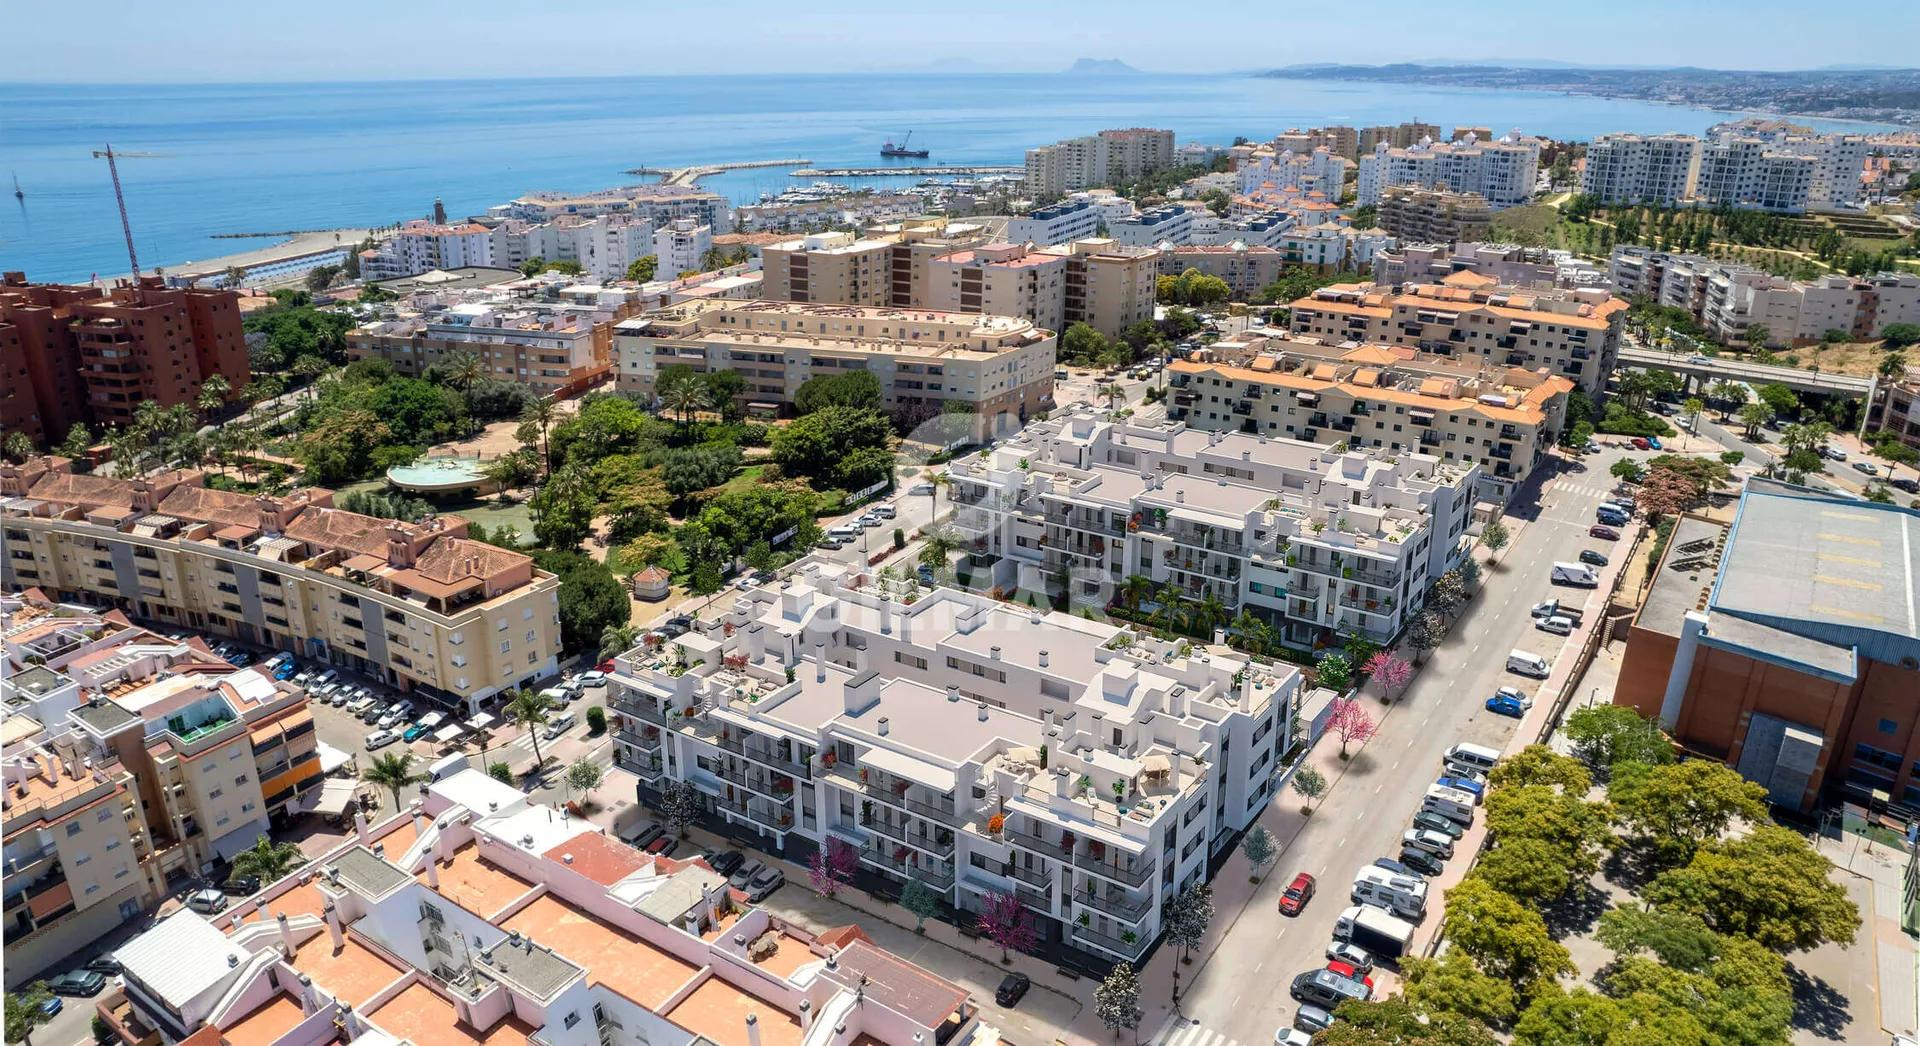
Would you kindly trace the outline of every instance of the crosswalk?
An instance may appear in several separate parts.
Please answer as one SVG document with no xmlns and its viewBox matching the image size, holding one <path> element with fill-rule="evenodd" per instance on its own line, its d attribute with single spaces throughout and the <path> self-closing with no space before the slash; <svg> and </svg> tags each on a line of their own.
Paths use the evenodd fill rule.
<svg viewBox="0 0 1920 1046">
<path fill-rule="evenodd" d="M 1564 496 L 1573 495 L 1584 497 L 1603 498 L 1611 495 L 1613 491 L 1612 484 L 1592 481 L 1572 482 L 1562 480 L 1556 482 L 1551 489 L 1553 493 Z"/>
<path fill-rule="evenodd" d="M 1148 1042 L 1148 1046 L 1241 1046 L 1240 1042 L 1221 1033 L 1208 1028 L 1196 1021 L 1176 1015 L 1170 1015 Z"/>
</svg>

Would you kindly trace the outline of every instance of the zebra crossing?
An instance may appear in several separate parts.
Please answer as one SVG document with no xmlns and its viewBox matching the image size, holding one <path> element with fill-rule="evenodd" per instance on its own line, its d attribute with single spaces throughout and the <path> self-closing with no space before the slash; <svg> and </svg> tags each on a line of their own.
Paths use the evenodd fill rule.
<svg viewBox="0 0 1920 1046">
<path fill-rule="evenodd" d="M 1575 482 L 1562 480 L 1555 483 L 1552 489 L 1553 493 L 1563 495 L 1573 495 L 1603 499 L 1613 494 L 1613 485 L 1609 483 L 1589 481 Z"/>
<path fill-rule="evenodd" d="M 1148 1042 L 1148 1046 L 1243 1046 L 1239 1041 L 1206 1027 L 1197 1021 L 1176 1015 L 1170 1015 Z"/>
</svg>

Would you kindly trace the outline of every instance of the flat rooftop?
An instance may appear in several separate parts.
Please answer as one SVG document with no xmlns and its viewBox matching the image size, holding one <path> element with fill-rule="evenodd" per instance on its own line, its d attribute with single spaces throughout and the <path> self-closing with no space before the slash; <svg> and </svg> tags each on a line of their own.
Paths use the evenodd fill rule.
<svg viewBox="0 0 1920 1046">
<path fill-rule="evenodd" d="M 772 1003 L 739 989 L 717 977 L 711 977 L 676 1006 L 660 1015 L 676 1024 L 721 1046 L 747 1046 L 746 1017 L 751 1014 L 757 1017 L 761 1046 L 801 1046 L 802 1030 L 797 1018 L 786 1013 Z"/>
<path fill-rule="evenodd" d="M 483 1043 L 492 1046 L 524 1046 L 535 1029 L 514 1017 L 502 1021 L 484 1033 L 461 1021 L 451 1002 L 421 982 L 416 982 L 368 1015 L 375 1024 L 397 1037 L 419 1046 L 476 1046 Z"/>
<path fill-rule="evenodd" d="M 341 1000 L 358 1007 L 406 973 L 349 936 L 340 949 L 333 948 L 330 933 L 322 932 L 308 939 L 295 953 L 293 964 L 299 971 L 310 976 L 317 985 Z"/>
<path fill-rule="evenodd" d="M 438 892 L 450 900 L 491 921 L 513 902 L 534 888 L 533 884 L 495 865 L 480 855 L 477 846 L 469 844 L 456 851 L 453 858 L 440 867 Z M 425 870 L 415 876 L 418 881 L 427 883 Z"/>
<path fill-rule="evenodd" d="M 649 1009 L 657 1009 L 698 971 L 693 965 L 658 950 L 631 934 L 602 922 L 552 894 L 543 895 L 500 925 L 510 932 L 518 932 L 582 961 L 590 960 L 587 978 Z"/>
<path fill-rule="evenodd" d="M 275 994 L 268 1002 L 229 1027 L 221 1030 L 221 1036 L 229 1046 L 269 1046 L 306 1019 L 301 1004 L 286 994 Z"/>
</svg>

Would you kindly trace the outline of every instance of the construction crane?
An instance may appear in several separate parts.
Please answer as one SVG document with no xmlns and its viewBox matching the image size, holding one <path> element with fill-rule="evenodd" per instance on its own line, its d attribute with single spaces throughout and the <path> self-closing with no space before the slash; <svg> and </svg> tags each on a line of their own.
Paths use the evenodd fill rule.
<svg viewBox="0 0 1920 1046">
<path fill-rule="evenodd" d="M 137 287 L 141 271 L 138 262 L 121 184 L 117 171 L 117 157 L 144 158 L 157 157 L 162 154 L 131 152 L 115 153 L 110 144 L 103 150 L 92 151 L 93 158 L 105 158 L 108 162 L 128 254 L 132 276 Z"/>
</svg>

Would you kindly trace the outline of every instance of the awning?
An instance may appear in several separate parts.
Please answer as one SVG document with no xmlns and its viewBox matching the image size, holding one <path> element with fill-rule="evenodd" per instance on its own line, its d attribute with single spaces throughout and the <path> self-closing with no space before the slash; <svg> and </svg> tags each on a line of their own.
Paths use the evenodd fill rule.
<svg viewBox="0 0 1920 1046">
<path fill-rule="evenodd" d="M 313 812 L 322 816 L 338 817 L 346 813 L 351 806 L 358 788 L 357 781 L 342 779 L 330 779 L 324 782 L 319 799 L 314 808 Z"/>
<path fill-rule="evenodd" d="M 428 713 L 420 718 L 416 725 L 429 729 L 433 729 L 440 726 L 446 720 L 446 716 L 440 712 L 436 711 Z"/>
<path fill-rule="evenodd" d="M 470 729 L 477 730 L 486 729 L 495 723 L 496 719 L 491 713 L 480 712 L 468 719 L 465 725 Z"/>
<path fill-rule="evenodd" d="M 875 747 L 860 755 L 861 765 L 876 767 L 896 776 L 902 777 L 944 793 L 953 791 L 956 781 L 954 772 L 923 760 L 886 749 Z"/>
<path fill-rule="evenodd" d="M 268 824 L 263 818 L 251 822 L 226 834 L 212 843 L 212 849 L 222 861 L 231 861 L 235 855 L 254 846 L 260 836 L 268 834 Z"/>
<path fill-rule="evenodd" d="M 445 725 L 433 734 L 434 740 L 439 743 L 447 743 L 459 738 L 465 729 L 460 723 Z"/>
<path fill-rule="evenodd" d="M 1150 753 L 1142 758 L 1141 763 L 1144 771 L 1148 773 L 1165 773 L 1171 771 L 1171 765 L 1166 756 L 1158 753 Z"/>
<path fill-rule="evenodd" d="M 323 741 L 316 741 L 316 747 L 320 760 L 322 774 L 329 774 L 353 762 L 354 758 L 351 754 L 338 749 Z"/>
</svg>

